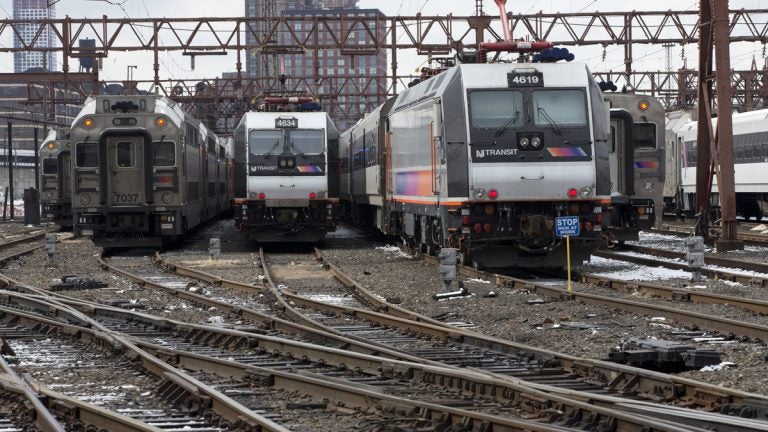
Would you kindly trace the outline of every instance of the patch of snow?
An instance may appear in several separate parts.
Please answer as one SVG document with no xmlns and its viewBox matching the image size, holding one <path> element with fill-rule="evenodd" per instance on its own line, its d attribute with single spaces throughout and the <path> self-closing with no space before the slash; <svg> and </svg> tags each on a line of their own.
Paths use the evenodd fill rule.
<svg viewBox="0 0 768 432">
<path fill-rule="evenodd" d="M 483 279 L 477 278 L 471 278 L 466 281 L 468 282 L 480 283 L 485 284 L 491 284 L 491 282 Z"/>
<path fill-rule="evenodd" d="M 734 366 L 737 364 L 730 362 L 723 362 L 721 363 L 716 365 L 712 365 L 706 366 L 700 369 L 701 372 L 713 372 L 723 370 L 725 370 L 732 366 Z"/>
<path fill-rule="evenodd" d="M 212 316 L 207 319 L 207 322 L 217 324 L 222 324 L 225 322 L 223 317 L 221 316 Z"/>
<path fill-rule="evenodd" d="M 591 270 L 595 275 L 610 278 L 628 281 L 646 281 L 676 279 L 691 279 L 691 273 L 686 271 L 669 269 L 662 267 L 650 267 L 633 264 L 625 261 L 602 258 L 593 256 L 590 264 Z M 594 267 L 605 269 L 600 271 Z"/>
</svg>

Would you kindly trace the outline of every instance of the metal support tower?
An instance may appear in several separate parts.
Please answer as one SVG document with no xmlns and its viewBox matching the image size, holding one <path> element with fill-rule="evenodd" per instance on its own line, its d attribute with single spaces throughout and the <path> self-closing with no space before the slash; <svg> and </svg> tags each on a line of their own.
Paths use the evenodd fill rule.
<svg viewBox="0 0 768 432">
<path fill-rule="evenodd" d="M 698 118 L 696 172 L 696 192 L 698 217 L 695 234 L 706 239 L 709 233 L 709 222 L 710 196 L 713 172 L 711 167 L 712 155 L 711 148 L 713 147 L 711 125 L 711 116 L 712 70 L 713 34 L 712 23 L 712 11 L 708 0 L 701 0 L 700 5 L 699 49 L 698 82 Z"/>
<path fill-rule="evenodd" d="M 718 252 L 726 252 L 730 250 L 743 249 L 743 242 L 737 239 L 736 203 L 732 111 L 730 88 L 730 53 L 728 0 L 711 0 L 713 30 L 716 50 L 715 65 L 717 72 L 717 90 L 718 116 L 717 143 L 719 163 L 718 188 L 722 212 L 721 233 L 716 245 Z"/>
</svg>

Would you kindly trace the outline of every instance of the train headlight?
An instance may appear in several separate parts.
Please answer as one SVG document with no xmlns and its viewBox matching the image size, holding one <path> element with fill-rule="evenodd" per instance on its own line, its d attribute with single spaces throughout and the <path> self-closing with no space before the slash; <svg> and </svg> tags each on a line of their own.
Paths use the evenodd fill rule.
<svg viewBox="0 0 768 432">
<path fill-rule="evenodd" d="M 173 194 L 169 192 L 168 192 L 163 193 L 161 200 L 162 198 L 163 203 L 168 204 L 170 204 L 173 200 Z"/>
<path fill-rule="evenodd" d="M 473 190 L 473 195 L 475 198 L 476 199 L 482 199 L 484 198 L 486 193 L 484 189 L 482 188 L 478 188 Z"/>
<path fill-rule="evenodd" d="M 580 196 L 583 198 L 588 198 L 592 195 L 592 191 L 591 187 L 587 186 L 583 187 L 582 187 L 580 191 Z"/>
<path fill-rule="evenodd" d="M 521 149 L 526 149 L 529 147 L 530 143 L 530 142 L 529 138 L 524 136 L 525 137 L 521 137 L 519 141 L 519 145 Z"/>
<path fill-rule="evenodd" d="M 286 159 L 280 159 L 279 161 L 279 165 L 281 168 L 285 168 L 287 166 L 287 162 Z"/>
<path fill-rule="evenodd" d="M 50 199 L 53 198 L 53 192 L 49 191 L 47 192 L 46 193 L 46 197 Z"/>
<path fill-rule="evenodd" d="M 295 164 L 295 163 L 294 159 L 288 159 L 287 161 L 287 165 L 289 168 L 293 168 Z"/>
<path fill-rule="evenodd" d="M 648 192 L 651 192 L 654 188 L 654 183 L 652 182 L 645 182 L 643 186 L 643 189 Z"/>
<path fill-rule="evenodd" d="M 162 117 L 157 117 L 154 122 L 156 124 L 154 125 L 161 128 L 164 127 L 167 123 L 167 122 L 166 118 Z"/>
<path fill-rule="evenodd" d="M 85 194 L 81 194 L 79 197 L 79 200 L 80 204 L 85 205 L 89 204 L 91 202 L 91 198 L 89 195 Z"/>
<path fill-rule="evenodd" d="M 642 111 L 646 111 L 648 109 L 649 105 L 650 104 L 646 101 L 642 101 L 638 104 L 638 108 Z"/>
<path fill-rule="evenodd" d="M 531 146 L 535 149 L 539 149 L 541 148 L 543 143 L 541 138 L 537 136 L 534 136 L 531 140 Z"/>
<path fill-rule="evenodd" d="M 46 147 L 50 150 L 54 150 L 56 146 L 55 142 L 49 142 Z"/>
<path fill-rule="evenodd" d="M 87 129 L 91 129 L 95 126 L 95 122 L 93 118 L 87 117 L 83 120 L 82 125 Z"/>
</svg>

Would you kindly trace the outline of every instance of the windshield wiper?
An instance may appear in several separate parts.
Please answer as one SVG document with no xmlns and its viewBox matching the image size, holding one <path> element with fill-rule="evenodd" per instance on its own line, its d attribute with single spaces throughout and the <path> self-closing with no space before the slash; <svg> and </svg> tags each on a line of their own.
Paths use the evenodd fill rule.
<svg viewBox="0 0 768 432">
<path fill-rule="evenodd" d="M 502 135 L 508 127 L 516 122 L 519 118 L 521 114 L 521 113 L 518 109 L 503 125 L 496 129 L 494 133 L 494 137 L 498 137 Z"/>
<path fill-rule="evenodd" d="M 297 151 L 295 148 L 294 143 L 295 142 L 291 141 L 290 146 L 290 148 L 293 153 L 298 155 L 306 159 L 307 158 L 306 154 L 300 151 Z"/>
<path fill-rule="evenodd" d="M 545 109 L 539 106 L 537 106 L 537 113 L 544 117 L 547 122 L 549 122 L 552 127 L 553 131 L 558 135 L 562 135 L 563 131 L 562 132 L 562 127 L 550 116 Z"/>
<path fill-rule="evenodd" d="M 271 157 L 273 151 L 279 146 L 280 142 L 281 141 L 277 140 L 275 142 L 270 149 L 266 152 L 264 157 L 267 159 L 270 157 Z"/>
</svg>

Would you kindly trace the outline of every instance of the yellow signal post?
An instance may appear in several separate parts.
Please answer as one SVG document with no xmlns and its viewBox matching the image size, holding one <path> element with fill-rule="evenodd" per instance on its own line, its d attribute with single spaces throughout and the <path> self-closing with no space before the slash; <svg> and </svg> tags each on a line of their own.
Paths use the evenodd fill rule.
<svg viewBox="0 0 768 432">
<path fill-rule="evenodd" d="M 570 248 L 570 236 L 565 236 L 566 238 L 567 261 L 567 289 L 570 293 L 572 291 L 571 280 L 571 269 Z"/>
</svg>

